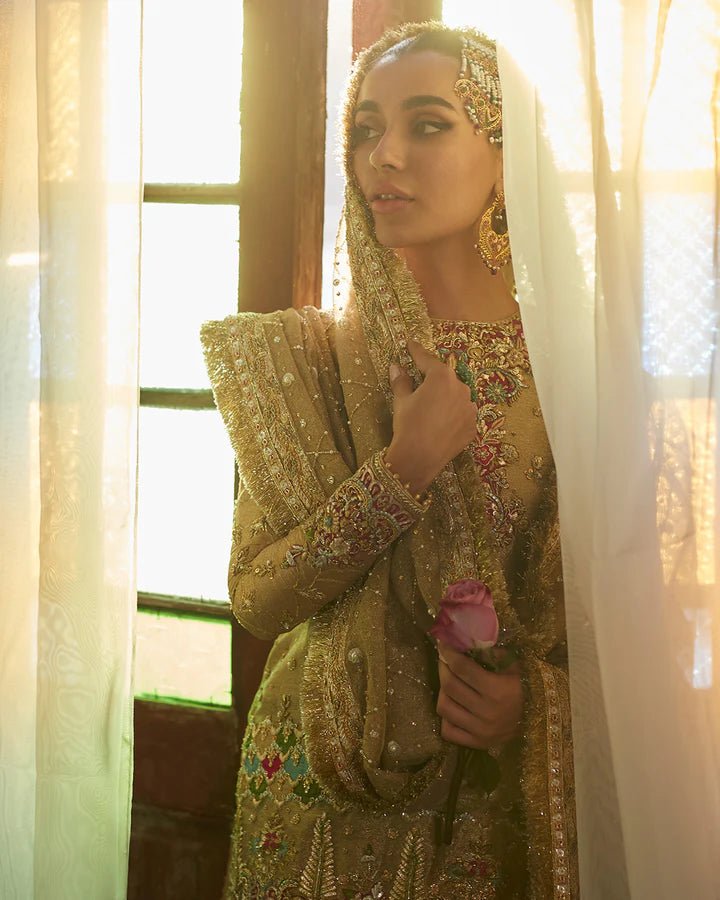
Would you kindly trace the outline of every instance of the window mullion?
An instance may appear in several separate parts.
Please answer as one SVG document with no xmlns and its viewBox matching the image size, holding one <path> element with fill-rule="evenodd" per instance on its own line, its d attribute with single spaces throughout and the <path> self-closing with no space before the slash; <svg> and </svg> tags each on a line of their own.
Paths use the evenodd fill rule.
<svg viewBox="0 0 720 900">
<path fill-rule="evenodd" d="M 145 183 L 143 197 L 144 202 L 170 203 L 211 204 L 240 204 L 240 183 L 218 184 L 159 184 Z"/>
</svg>

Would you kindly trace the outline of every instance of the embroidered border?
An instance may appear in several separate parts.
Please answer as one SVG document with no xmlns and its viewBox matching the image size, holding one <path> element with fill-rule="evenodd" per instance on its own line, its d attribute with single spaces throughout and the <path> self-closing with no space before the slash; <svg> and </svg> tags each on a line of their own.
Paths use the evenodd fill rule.
<svg viewBox="0 0 720 900">
<path fill-rule="evenodd" d="M 351 174 L 347 185 L 345 210 L 348 248 L 353 247 L 358 252 L 348 254 L 353 282 L 356 287 L 355 294 L 366 339 L 380 387 L 390 404 L 393 396 L 387 373 L 389 364 L 393 358 L 415 372 L 414 362 L 407 349 L 407 338 L 409 331 L 419 337 L 427 347 L 431 340 L 431 326 L 419 289 L 410 272 L 390 249 L 380 247 L 375 241 L 361 201 L 359 188 Z"/>
<path fill-rule="evenodd" d="M 568 900 L 571 896 L 571 883 L 566 805 L 563 758 L 563 717 L 560 699 L 553 674 L 547 665 L 540 663 L 540 672 L 543 682 L 547 702 L 546 711 L 549 809 L 550 807 L 550 826 L 552 850 L 553 896 L 557 900 Z"/>
<path fill-rule="evenodd" d="M 282 332 L 283 324 L 276 315 L 242 314 L 242 318 L 230 319 L 227 326 L 233 355 L 233 366 L 254 427 L 268 471 L 276 481 L 277 488 L 296 521 L 300 521 L 325 500 L 325 494 L 302 449 L 286 402 L 285 391 L 295 381 L 295 375 L 289 371 L 280 378 L 273 364 L 273 355 L 269 346 L 266 327 L 274 326 Z"/>
<path fill-rule="evenodd" d="M 579 895 L 577 861 L 573 764 L 568 677 L 564 670 L 529 654 L 523 663 L 523 682 L 525 698 L 525 713 L 521 776 L 528 836 L 528 869 L 531 897 L 556 900 L 576 900 Z"/>
<path fill-rule="evenodd" d="M 337 809 L 346 809 L 351 799 L 369 795 L 370 787 L 358 757 L 353 759 L 352 746 L 361 747 L 362 735 L 362 724 L 347 681 L 347 673 L 337 669 L 334 659 L 339 647 L 344 647 L 353 607 L 359 600 L 360 588 L 351 588 L 328 609 L 320 612 L 310 622 L 307 656 L 303 670 L 300 700 L 302 725 L 307 737 L 307 753 L 311 767 L 325 794 Z"/>
</svg>

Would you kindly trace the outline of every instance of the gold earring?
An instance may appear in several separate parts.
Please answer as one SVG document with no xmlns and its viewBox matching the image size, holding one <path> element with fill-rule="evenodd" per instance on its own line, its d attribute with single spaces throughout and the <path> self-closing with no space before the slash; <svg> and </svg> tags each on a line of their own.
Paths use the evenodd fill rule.
<svg viewBox="0 0 720 900">
<path fill-rule="evenodd" d="M 503 191 L 499 191 L 490 207 L 486 210 L 481 219 L 478 234 L 478 240 L 474 247 L 481 257 L 486 266 L 495 274 L 510 260 L 510 246 L 504 197 Z"/>
</svg>

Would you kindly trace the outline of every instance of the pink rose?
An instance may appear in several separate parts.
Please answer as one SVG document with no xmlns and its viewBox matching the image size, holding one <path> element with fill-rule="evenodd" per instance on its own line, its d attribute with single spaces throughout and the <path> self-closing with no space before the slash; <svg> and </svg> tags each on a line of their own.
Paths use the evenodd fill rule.
<svg viewBox="0 0 720 900">
<path fill-rule="evenodd" d="M 499 631 L 499 623 L 494 607 L 493 597 L 487 585 L 474 579 L 463 579 L 448 586 L 445 594 L 441 601 L 440 610 L 429 633 L 433 637 L 460 652 L 493 647 L 497 642 Z"/>
</svg>

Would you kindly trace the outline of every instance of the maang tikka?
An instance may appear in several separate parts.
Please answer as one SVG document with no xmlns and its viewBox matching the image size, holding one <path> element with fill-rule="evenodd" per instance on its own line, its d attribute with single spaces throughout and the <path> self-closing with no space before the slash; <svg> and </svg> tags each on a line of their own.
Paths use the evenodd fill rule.
<svg viewBox="0 0 720 900">
<path fill-rule="evenodd" d="M 485 133 L 490 143 L 496 146 L 502 146 L 502 100 L 495 43 L 483 34 L 478 41 L 463 40 L 461 69 L 454 88 L 477 132 Z M 477 243 L 473 246 L 494 275 L 510 261 L 510 247 L 503 191 L 499 191 L 488 209 L 481 218 Z"/>
<path fill-rule="evenodd" d="M 474 126 L 486 134 L 491 144 L 502 145 L 502 101 L 495 42 L 481 34 L 476 42 L 464 37 L 461 55 L 461 69 L 454 90 Z"/>
</svg>

